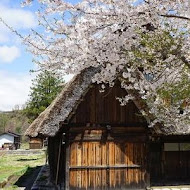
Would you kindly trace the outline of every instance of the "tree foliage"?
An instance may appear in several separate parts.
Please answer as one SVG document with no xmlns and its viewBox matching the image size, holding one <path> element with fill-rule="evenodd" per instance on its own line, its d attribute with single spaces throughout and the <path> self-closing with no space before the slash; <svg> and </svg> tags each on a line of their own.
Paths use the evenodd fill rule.
<svg viewBox="0 0 190 190">
<path fill-rule="evenodd" d="M 9 131 L 11 131 L 22 135 L 24 131 L 28 128 L 29 124 L 28 122 L 28 118 L 24 115 L 22 110 L 13 110 L 15 111 L 5 112 L 1 112 L 0 115 L 0 134 Z"/>
<path fill-rule="evenodd" d="M 62 79 L 57 73 L 50 71 L 45 70 L 45 71 L 40 72 L 33 81 L 31 89 L 30 98 L 26 105 L 26 107 L 24 111 L 28 118 L 32 121 L 43 111 L 47 108 L 61 90 L 63 87 L 63 81 Z"/>
<path fill-rule="evenodd" d="M 123 79 L 122 87 L 129 91 L 131 89 L 137 91 L 146 102 L 150 109 L 149 112 L 157 117 L 150 125 L 151 126 L 158 122 L 164 123 L 167 126 L 177 126 L 190 125 L 190 106 L 188 103 L 183 109 L 183 114 L 178 112 L 184 102 L 190 102 L 189 92 L 190 72 L 190 5 L 188 0 L 172 0 L 168 1 L 158 0 L 144 0 L 140 1 L 130 0 L 83 0 L 79 3 L 73 4 L 63 0 L 39 0 L 43 7 L 38 13 L 39 23 L 41 29 L 24 38 L 24 42 L 36 58 L 36 63 L 42 68 L 60 69 L 67 73 L 79 73 L 81 70 L 90 66 L 101 67 L 101 72 L 94 77 L 93 81 L 100 83 L 108 83 L 113 86 L 115 78 L 119 76 Z M 169 95 L 174 97 L 175 101 L 171 101 L 169 105 L 166 105 L 164 100 Z M 127 96 L 121 98 L 126 104 L 128 100 L 135 98 L 132 93 Z M 24 4 L 30 4 L 33 0 L 26 0 Z"/>
<path fill-rule="evenodd" d="M 8 118 L 6 114 L 0 113 L 0 134 L 6 131 L 6 126 L 8 122 Z"/>
</svg>

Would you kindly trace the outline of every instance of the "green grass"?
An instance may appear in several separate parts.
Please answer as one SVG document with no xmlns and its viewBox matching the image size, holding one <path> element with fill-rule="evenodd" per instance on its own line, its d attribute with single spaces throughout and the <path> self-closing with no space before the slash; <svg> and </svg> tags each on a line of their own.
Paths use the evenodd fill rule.
<svg viewBox="0 0 190 190">
<path fill-rule="evenodd" d="M 28 168 L 28 167 L 32 167 L 44 165 L 45 163 L 45 154 L 41 155 L 8 155 L 0 156 L 0 183 L 8 179 L 9 176 L 14 175 L 20 176 L 25 173 Z"/>
<path fill-rule="evenodd" d="M 24 150 L 29 149 L 29 143 L 27 142 L 23 143 L 21 143 L 20 149 L 26 149 Z"/>
</svg>

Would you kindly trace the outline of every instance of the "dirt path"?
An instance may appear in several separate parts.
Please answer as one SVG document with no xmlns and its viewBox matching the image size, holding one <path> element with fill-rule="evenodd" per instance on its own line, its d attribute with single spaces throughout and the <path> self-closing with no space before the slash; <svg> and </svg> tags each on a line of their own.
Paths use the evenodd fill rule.
<svg viewBox="0 0 190 190">
<path fill-rule="evenodd" d="M 25 174 L 20 177 L 14 184 L 15 185 L 19 187 L 25 187 L 25 190 L 30 190 L 35 180 L 36 179 L 41 168 L 41 166 L 38 166 L 34 168 L 28 168 L 28 169 L 25 173 Z"/>
</svg>

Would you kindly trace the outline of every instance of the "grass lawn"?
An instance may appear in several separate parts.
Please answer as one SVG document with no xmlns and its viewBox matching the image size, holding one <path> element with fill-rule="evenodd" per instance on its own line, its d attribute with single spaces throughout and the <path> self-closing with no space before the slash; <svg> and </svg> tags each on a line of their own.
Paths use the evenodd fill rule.
<svg viewBox="0 0 190 190">
<path fill-rule="evenodd" d="M 21 143 L 20 149 L 26 149 L 24 150 L 29 149 L 29 143 L 27 142 L 23 143 Z"/>
<path fill-rule="evenodd" d="M 45 154 L 39 155 L 35 155 L 29 154 L 31 155 L 8 155 L 0 156 L 0 183 L 8 179 L 9 176 L 14 175 L 20 176 L 25 173 L 28 168 L 29 167 L 33 167 L 40 166 L 45 164 Z"/>
</svg>

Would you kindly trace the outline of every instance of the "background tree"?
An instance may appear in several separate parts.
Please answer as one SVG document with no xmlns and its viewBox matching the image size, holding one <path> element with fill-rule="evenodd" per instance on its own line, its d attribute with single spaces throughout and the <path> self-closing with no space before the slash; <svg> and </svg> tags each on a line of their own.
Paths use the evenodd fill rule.
<svg viewBox="0 0 190 190">
<path fill-rule="evenodd" d="M 13 110 L 15 111 L 4 112 L 0 112 L 0 134 L 4 132 L 10 131 L 13 132 L 23 135 L 23 132 L 28 128 L 29 124 L 29 119 L 24 115 L 22 110 Z"/>
<path fill-rule="evenodd" d="M 0 134 L 6 131 L 6 127 L 9 120 L 8 116 L 6 116 L 8 115 L 4 113 L 0 113 Z"/>
<path fill-rule="evenodd" d="M 47 108 L 56 96 L 61 90 L 63 88 L 64 82 L 60 76 L 57 73 L 50 71 L 45 70 L 45 71 L 40 72 L 33 81 L 31 89 L 30 98 L 28 102 L 26 103 L 26 107 L 24 110 L 24 112 L 30 120 L 31 121 L 32 121 L 43 111 Z"/>
</svg>

